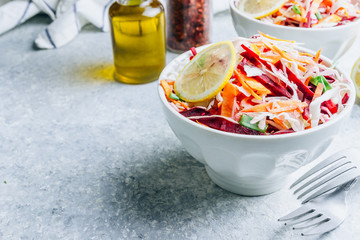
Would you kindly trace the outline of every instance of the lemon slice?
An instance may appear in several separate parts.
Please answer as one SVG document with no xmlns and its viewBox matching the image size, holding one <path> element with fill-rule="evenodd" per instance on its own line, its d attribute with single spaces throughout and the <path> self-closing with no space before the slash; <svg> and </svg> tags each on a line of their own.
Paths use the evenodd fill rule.
<svg viewBox="0 0 360 240">
<path fill-rule="evenodd" d="M 359 58 L 354 65 L 351 72 L 351 79 L 353 80 L 356 90 L 356 94 L 359 99 L 360 97 L 360 58 Z"/>
<path fill-rule="evenodd" d="M 238 6 L 239 10 L 244 12 L 250 15 L 255 18 L 259 19 L 260 18 L 265 17 L 274 13 L 282 7 L 287 1 L 288 0 L 241 0 Z"/>
<path fill-rule="evenodd" d="M 210 46 L 200 52 L 187 64 L 179 75 L 174 84 L 174 89 L 177 95 L 182 99 L 188 102 L 197 102 L 209 99 L 213 97 L 218 93 L 219 93 L 231 77 L 235 66 L 236 56 L 234 47 L 231 41 L 223 41 Z"/>
</svg>

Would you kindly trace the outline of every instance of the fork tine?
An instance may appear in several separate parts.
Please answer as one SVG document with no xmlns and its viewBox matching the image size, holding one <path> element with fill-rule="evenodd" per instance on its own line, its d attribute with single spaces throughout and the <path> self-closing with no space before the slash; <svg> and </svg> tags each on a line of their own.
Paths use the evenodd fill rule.
<svg viewBox="0 0 360 240">
<path fill-rule="evenodd" d="M 304 236 L 311 235 L 317 235 L 325 233 L 335 229 L 336 228 L 344 221 L 336 221 L 328 220 L 330 221 L 323 222 L 323 223 L 318 225 L 310 230 L 305 232 L 303 232 L 300 234 Z"/>
<path fill-rule="evenodd" d="M 297 218 L 285 223 L 285 225 L 290 225 L 294 226 L 299 224 L 305 222 L 312 220 L 321 216 L 321 213 L 320 213 L 316 211 L 311 211 Z"/>
<path fill-rule="evenodd" d="M 310 176 L 324 168 L 329 165 L 345 157 L 347 157 L 347 150 L 342 150 L 330 156 L 316 165 L 311 169 L 303 175 L 290 186 L 290 190 L 292 188 Z"/>
<path fill-rule="evenodd" d="M 351 163 L 350 161 L 346 161 L 346 162 L 340 160 L 335 163 L 329 168 L 322 172 L 318 175 L 313 178 L 310 179 L 305 183 L 294 191 L 294 195 L 295 194 L 309 185 L 313 182 L 332 172 L 340 167 L 349 163 Z"/>
<path fill-rule="evenodd" d="M 299 229 L 301 229 L 313 227 L 328 221 L 330 220 L 329 218 L 323 215 L 319 215 L 318 217 L 314 217 L 314 218 L 308 221 L 297 224 L 293 226 L 293 228 L 294 230 Z"/>
<path fill-rule="evenodd" d="M 356 178 L 360 176 L 360 172 L 356 167 L 351 169 L 348 172 L 339 176 L 333 181 L 317 191 L 305 199 L 302 203 L 303 204 L 325 193 L 336 188 L 337 187 Z"/>
<path fill-rule="evenodd" d="M 330 175 L 325 178 L 324 179 L 308 189 L 301 194 L 299 195 L 297 199 L 301 199 L 302 198 L 309 193 L 314 190 L 321 186 L 325 183 L 327 183 L 331 180 L 343 175 L 348 175 L 348 172 L 352 169 L 356 169 L 356 167 L 352 165 L 350 165 L 351 168 L 344 169 L 344 167 L 342 167 L 332 172 L 334 173 Z M 335 187 L 339 185 L 338 183 L 337 185 L 333 187 Z M 345 166 L 348 167 L 350 166 Z M 350 178 L 349 180 L 351 180 Z M 345 183 L 344 181 L 343 183 Z"/>
<path fill-rule="evenodd" d="M 307 205 L 302 205 L 302 206 L 293 211 L 286 215 L 278 219 L 278 221 L 285 221 L 297 218 L 303 215 L 315 211 Z"/>
</svg>

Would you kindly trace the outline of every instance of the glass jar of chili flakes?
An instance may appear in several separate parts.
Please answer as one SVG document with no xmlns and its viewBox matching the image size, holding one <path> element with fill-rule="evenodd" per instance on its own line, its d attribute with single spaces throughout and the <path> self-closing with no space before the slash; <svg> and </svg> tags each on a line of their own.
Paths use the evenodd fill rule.
<svg viewBox="0 0 360 240">
<path fill-rule="evenodd" d="M 166 16 L 167 26 L 167 48 L 172 51 L 181 53 L 188 50 L 192 47 L 198 47 L 210 43 L 211 2 L 211 0 L 168 0 L 166 3 L 167 9 Z"/>
</svg>

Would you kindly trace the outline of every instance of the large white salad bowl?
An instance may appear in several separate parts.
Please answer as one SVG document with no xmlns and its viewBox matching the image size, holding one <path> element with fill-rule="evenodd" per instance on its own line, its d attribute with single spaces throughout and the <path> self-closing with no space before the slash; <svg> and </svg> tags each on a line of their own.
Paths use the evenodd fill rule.
<svg viewBox="0 0 360 240">
<path fill-rule="evenodd" d="M 173 108 L 168 102 L 162 88 L 159 83 L 158 91 L 166 118 L 172 130 L 188 152 L 196 159 L 204 165 L 209 176 L 217 185 L 231 192 L 243 195 L 252 196 L 268 194 L 278 190 L 285 184 L 288 176 L 297 169 L 315 159 L 328 148 L 333 140 L 336 136 L 345 120 L 350 114 L 353 105 L 355 101 L 355 90 L 352 82 L 350 96 L 347 107 L 337 116 L 328 122 L 314 128 L 300 132 L 281 135 L 257 136 L 229 133 L 213 129 L 196 123 L 184 117 Z M 159 81 L 163 79 L 175 79 L 186 63 L 191 55 L 190 50 L 177 57 L 166 66 L 160 76 Z M 329 63 L 328 59 L 324 58 L 325 62 Z M 199 51 L 204 47 L 200 47 Z"/>
<path fill-rule="evenodd" d="M 236 7 L 235 3 L 242 0 L 229 0 L 230 10 L 234 27 L 239 36 L 244 37 L 249 37 L 259 33 L 259 31 L 281 39 L 293 40 L 299 43 L 303 43 L 305 47 L 314 51 L 321 49 L 323 55 L 331 59 L 337 59 L 343 55 L 352 45 L 360 32 L 360 20 L 359 20 L 340 26 L 325 28 L 305 28 L 282 26 L 270 23 L 266 23 L 251 17 L 241 11 Z"/>
</svg>

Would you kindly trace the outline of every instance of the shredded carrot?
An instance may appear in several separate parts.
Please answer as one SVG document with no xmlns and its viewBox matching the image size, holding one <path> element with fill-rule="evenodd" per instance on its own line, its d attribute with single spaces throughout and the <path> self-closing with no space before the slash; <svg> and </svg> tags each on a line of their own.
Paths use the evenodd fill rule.
<svg viewBox="0 0 360 240">
<path fill-rule="evenodd" d="M 225 85 L 225 86 L 222 91 L 222 98 L 223 98 L 221 110 L 221 115 L 224 116 L 229 117 L 233 117 L 234 110 L 233 112 L 233 110 L 237 95 L 238 95 L 239 91 L 236 86 L 229 82 Z"/>
<path fill-rule="evenodd" d="M 303 52 L 299 52 L 299 55 L 304 56 L 308 56 L 313 58 L 314 56 L 312 54 Z"/>
<path fill-rule="evenodd" d="M 295 5 L 299 5 L 299 4 L 297 1 L 293 0 L 289 0 L 289 2 L 295 4 Z"/>
<path fill-rule="evenodd" d="M 276 21 L 278 22 L 274 22 L 274 24 L 279 25 L 283 25 L 284 23 L 284 21 Z"/>
<path fill-rule="evenodd" d="M 261 56 L 260 57 L 260 58 L 273 64 L 274 64 L 281 60 L 281 56 L 277 55 L 268 55 L 268 54 L 266 55 L 262 53 L 261 53 L 257 55 Z"/>
<path fill-rule="evenodd" d="M 314 59 L 315 63 L 318 63 L 319 59 L 320 59 L 321 49 L 319 49 L 316 54 Z"/>
<path fill-rule="evenodd" d="M 256 91 L 258 94 L 262 95 L 266 95 L 271 93 L 271 91 L 269 90 L 260 83 L 254 79 L 250 78 L 246 78 L 248 79 L 245 79 L 246 84 L 252 89 Z"/>
<path fill-rule="evenodd" d="M 280 11 L 283 15 L 283 16 L 301 23 L 305 23 L 307 22 L 307 18 L 304 16 L 306 11 L 305 10 L 300 4 L 294 4 L 294 6 L 296 5 L 300 11 L 300 14 L 298 14 L 293 11 L 287 11 L 284 9 L 279 9 L 279 13 Z"/>
<path fill-rule="evenodd" d="M 274 119 L 273 117 L 273 121 L 279 125 L 284 129 L 282 130 L 287 129 L 288 129 L 288 128 L 281 119 L 275 117 Z"/>
<path fill-rule="evenodd" d="M 272 120 L 266 120 L 266 123 L 278 129 L 279 130 L 285 130 L 282 126 L 276 123 Z"/>
<path fill-rule="evenodd" d="M 339 0 L 285 0 L 285 4 L 276 11 L 269 16 L 260 17 L 260 20 L 268 22 L 270 20 L 274 24 L 279 25 L 309 28 L 315 26 L 319 23 L 326 23 L 319 26 L 320 27 L 332 27 L 327 25 L 327 23 L 338 23 L 338 22 L 346 24 L 348 22 L 358 18 L 359 10 L 358 0 L 345 0 L 338 4 L 334 4 Z M 262 36 L 272 40 L 281 41 L 281 40 L 259 32 Z M 342 24 L 333 24 L 337 26 Z M 316 14 L 316 18 L 312 17 Z"/>
<path fill-rule="evenodd" d="M 176 81 L 167 81 L 167 83 L 171 86 L 173 86 L 175 82 Z"/>
<path fill-rule="evenodd" d="M 260 54 L 260 50 L 259 49 L 255 44 L 251 44 L 251 46 L 250 46 L 253 51 L 258 55 Z"/>
<path fill-rule="evenodd" d="M 281 106 L 278 108 L 272 109 L 268 112 L 275 114 L 283 112 L 286 112 L 296 110 L 300 112 L 303 112 L 303 110 L 307 105 L 308 104 L 304 102 L 300 102 L 291 100 L 290 101 L 276 102 Z"/>
<path fill-rule="evenodd" d="M 244 109 L 240 112 L 268 112 L 268 107 L 273 103 L 262 103 L 264 104 L 260 104 L 247 108 Z"/>
<path fill-rule="evenodd" d="M 321 83 L 319 83 L 316 88 L 315 92 L 314 93 L 314 97 L 313 95 L 312 101 L 314 101 L 317 97 L 321 96 L 323 91 L 324 85 Z"/>
<path fill-rule="evenodd" d="M 160 83 L 165 93 L 166 98 L 169 100 L 169 97 L 172 91 L 171 87 L 170 86 L 166 80 L 161 80 Z"/>
<path fill-rule="evenodd" d="M 340 21 L 341 21 L 342 18 L 335 14 L 331 14 L 333 15 L 330 15 L 326 17 L 319 20 L 318 23 L 311 25 L 313 26 L 323 23 L 336 23 Z"/>
<path fill-rule="evenodd" d="M 295 59 L 290 57 L 283 51 L 276 46 L 271 44 L 268 44 L 264 42 L 264 46 L 265 45 L 274 52 L 279 54 L 280 55 L 280 59 L 283 58 L 284 58 L 290 61 L 295 61 L 306 64 L 312 64 L 312 62 L 302 59 Z M 299 64 L 297 64 L 298 69 L 304 72 L 306 72 L 306 68 Z"/>
<path fill-rule="evenodd" d="M 293 100 L 286 100 L 284 101 L 269 102 L 267 103 L 259 104 L 249 108 L 244 109 L 240 112 L 269 112 L 274 114 L 278 114 L 278 113 L 296 110 L 299 110 L 301 113 L 303 110 L 307 105 L 307 103 L 299 101 Z"/>
<path fill-rule="evenodd" d="M 320 5 L 320 3 L 324 0 L 313 0 L 312 2 L 309 10 L 311 14 L 312 13 L 315 14 L 317 12 Z"/>
<path fill-rule="evenodd" d="M 305 80 L 304 84 L 307 86 L 308 86 L 311 79 L 311 76 L 310 76 Z"/>
<path fill-rule="evenodd" d="M 302 72 L 306 72 L 306 68 L 303 66 L 299 64 L 297 64 L 298 69 L 302 71 Z"/>
<path fill-rule="evenodd" d="M 263 33 L 259 31 L 260 34 L 264 37 L 271 39 L 271 40 L 282 41 L 288 42 L 295 43 L 295 41 L 287 40 L 279 39 Z"/>
<path fill-rule="evenodd" d="M 295 59 L 290 57 L 284 52 L 276 46 L 274 45 L 272 45 L 272 50 L 276 52 L 281 56 L 286 59 L 290 61 L 295 61 L 306 64 L 312 64 L 312 62 L 308 61 L 309 60 L 299 59 Z M 305 72 L 306 70 L 303 66 L 299 66 L 301 64 L 298 64 L 298 67 L 301 71 Z"/>
<path fill-rule="evenodd" d="M 339 11 L 343 10 L 345 14 L 347 17 L 348 19 L 349 17 L 349 15 L 344 7 L 342 7 L 338 8 L 335 12 L 335 14 L 338 14 Z"/>
<path fill-rule="evenodd" d="M 254 90 L 246 83 L 244 79 L 248 79 L 249 78 L 245 75 L 239 72 L 235 69 L 234 70 L 234 74 L 235 76 L 240 82 L 246 91 L 250 93 L 253 97 L 259 100 L 262 100 L 262 98 L 254 92 Z"/>
<path fill-rule="evenodd" d="M 333 1 L 331 0 L 323 0 L 321 4 L 322 4 L 327 7 L 330 7 L 331 8 L 333 4 Z"/>
<path fill-rule="evenodd" d="M 170 100 L 176 104 L 176 103 L 181 105 L 184 109 L 189 109 L 189 107 L 181 101 L 180 101 L 173 99 L 170 98 Z"/>
</svg>

